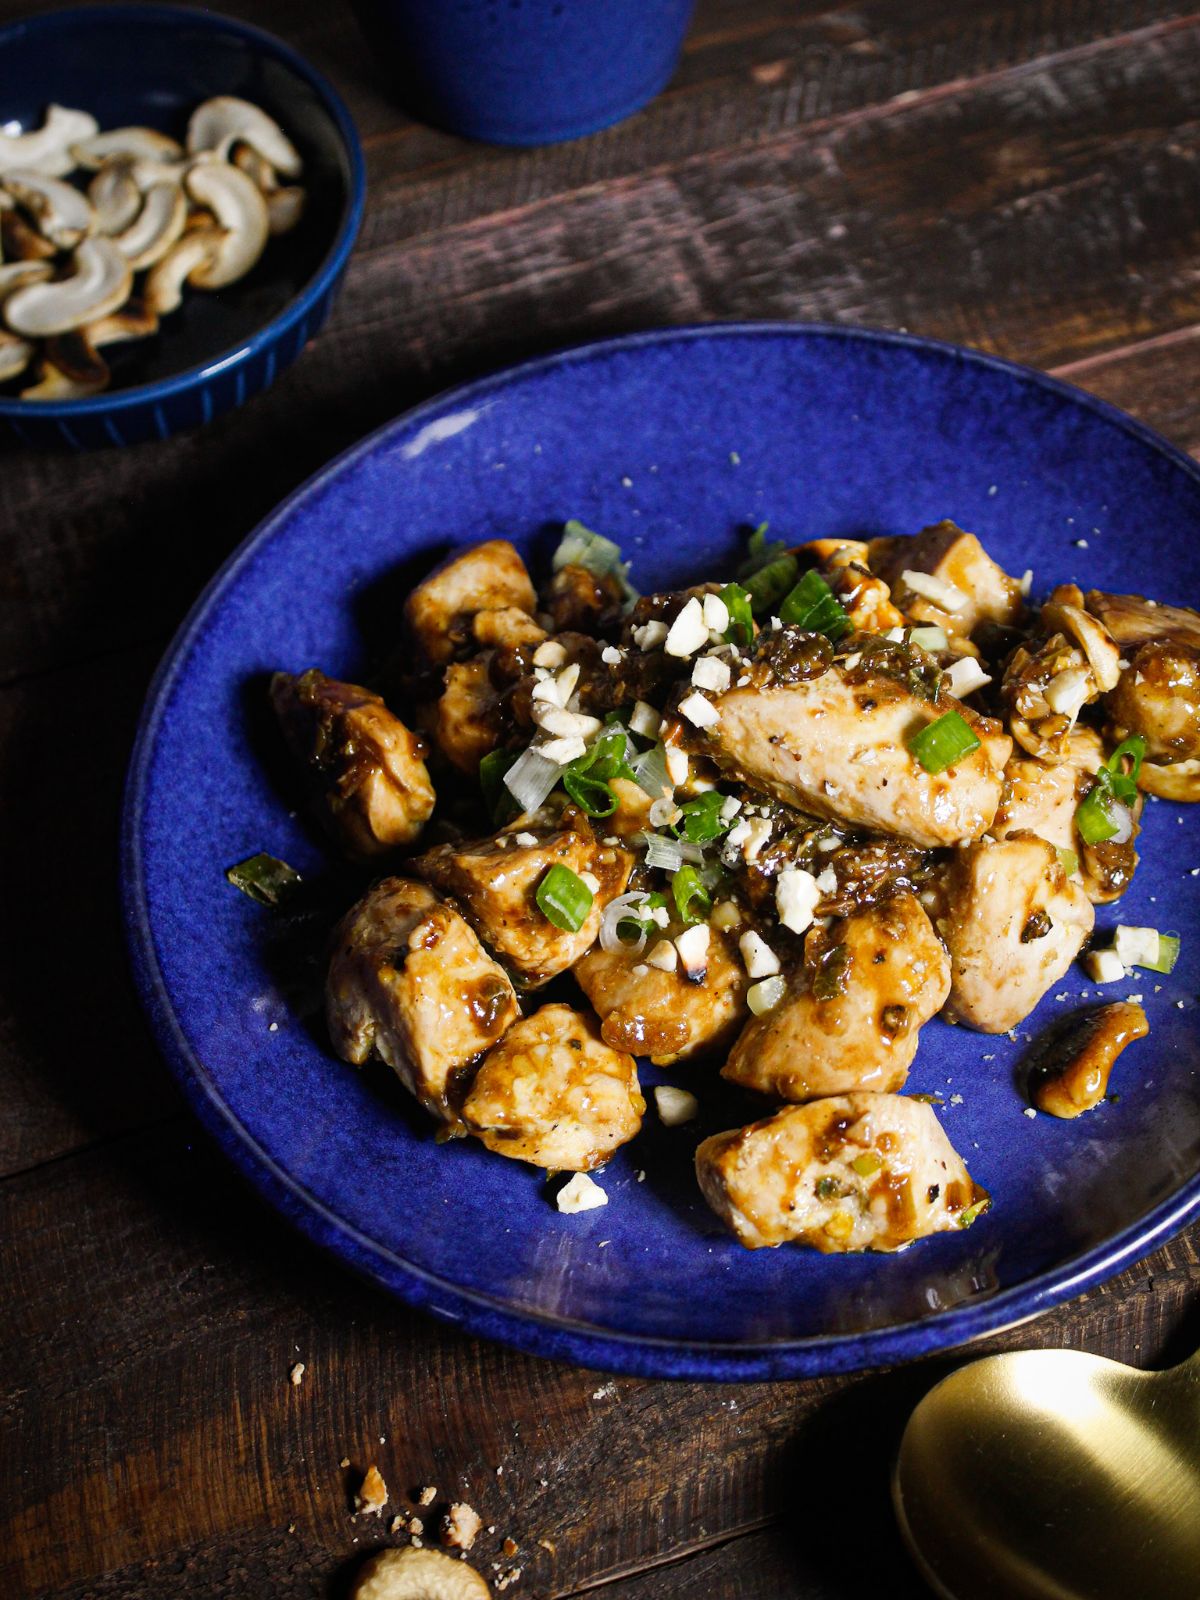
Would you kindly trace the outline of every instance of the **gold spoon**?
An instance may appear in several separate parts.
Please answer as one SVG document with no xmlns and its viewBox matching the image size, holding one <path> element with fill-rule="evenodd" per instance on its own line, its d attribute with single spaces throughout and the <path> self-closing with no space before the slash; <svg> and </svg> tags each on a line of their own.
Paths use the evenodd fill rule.
<svg viewBox="0 0 1200 1600">
<path fill-rule="evenodd" d="M 1200 1595 L 1200 1351 L 1184 1364 L 1160 1373 L 1145 1373 L 1101 1357 L 1068 1350 L 1046 1349 L 985 1357 L 943 1379 L 920 1401 L 905 1429 L 893 1477 L 893 1499 L 901 1530 L 928 1582 L 943 1600 L 1197 1600 Z"/>
</svg>

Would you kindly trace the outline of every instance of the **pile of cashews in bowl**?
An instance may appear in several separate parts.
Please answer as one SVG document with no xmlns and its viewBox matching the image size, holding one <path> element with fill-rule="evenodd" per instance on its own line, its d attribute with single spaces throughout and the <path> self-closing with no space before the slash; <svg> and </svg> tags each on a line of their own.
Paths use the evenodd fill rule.
<svg viewBox="0 0 1200 1600">
<path fill-rule="evenodd" d="M 282 128 L 258 106 L 234 96 L 221 96 L 202 102 L 190 116 L 185 146 L 152 128 L 130 126 L 103 131 L 87 112 L 51 105 L 40 128 L 20 134 L 0 134 L 0 385 L 29 380 L 18 392 L 21 400 L 70 400 L 97 394 L 110 383 L 109 368 L 100 352 L 107 345 L 150 336 L 182 303 L 185 286 L 204 291 L 223 289 L 253 269 L 272 236 L 288 232 L 302 216 L 305 199 L 301 157 Z M 83 171 L 86 189 L 69 180 Z"/>
</svg>

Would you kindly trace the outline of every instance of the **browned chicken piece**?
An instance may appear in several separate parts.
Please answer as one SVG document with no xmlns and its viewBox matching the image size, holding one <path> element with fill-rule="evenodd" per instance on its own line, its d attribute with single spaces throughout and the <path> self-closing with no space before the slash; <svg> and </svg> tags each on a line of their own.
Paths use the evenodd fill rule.
<svg viewBox="0 0 1200 1600">
<path fill-rule="evenodd" d="M 542 596 L 544 609 L 552 620 L 554 632 L 577 631 L 591 634 L 620 620 L 624 590 L 613 574 L 598 576 L 582 566 L 568 563 L 554 573 Z"/>
<path fill-rule="evenodd" d="M 324 819 L 350 855 L 368 859 L 414 842 L 433 810 L 437 798 L 424 761 L 427 745 L 388 710 L 381 697 L 365 688 L 328 678 L 315 668 L 296 677 L 279 671 L 271 678 L 270 697 L 290 749 L 317 779 Z"/>
<path fill-rule="evenodd" d="M 802 1101 L 859 1090 L 886 1093 L 902 1087 L 917 1048 L 919 1028 L 943 1006 L 950 988 L 950 963 L 921 904 L 911 893 L 902 893 L 808 936 L 803 966 L 788 977 L 788 990 L 775 1008 L 748 1021 L 722 1070 L 723 1077 L 744 1087 L 787 1100 Z"/>
<path fill-rule="evenodd" d="M 1134 651 L 1114 690 L 1106 699 L 1111 735 L 1115 743 L 1135 733 L 1145 738 L 1147 760 L 1157 768 L 1200 760 L 1200 647 L 1166 640 L 1144 643 Z"/>
<path fill-rule="evenodd" d="M 457 1104 L 475 1062 L 500 1039 L 518 1015 L 516 996 L 508 976 L 486 953 L 464 918 L 424 884 L 401 878 L 387 878 L 376 884 L 343 918 L 336 929 L 326 987 L 326 1014 L 333 1047 L 343 1059 L 360 1066 L 375 1051 L 431 1114 L 445 1121 L 457 1121 Z"/>
<path fill-rule="evenodd" d="M 550 1170 L 587 1171 L 600 1165 L 638 1132 L 645 1109 L 632 1054 L 614 1049 L 601 1039 L 596 1021 L 562 1004 L 550 1004 L 516 1023 L 484 1060 L 463 1106 L 464 1123 L 491 1151 Z"/>
<path fill-rule="evenodd" d="M 996 724 L 943 693 L 935 703 L 918 697 L 895 677 L 862 668 L 850 673 L 838 665 L 803 682 L 753 685 L 710 697 L 720 718 L 706 733 L 703 749 L 726 771 L 737 774 L 791 806 L 820 817 L 899 836 L 928 848 L 980 837 L 989 828 L 999 802 L 1011 741 Z M 979 748 L 939 774 L 927 773 L 906 745 L 915 732 L 951 709 L 957 710 L 981 741 Z"/>
<path fill-rule="evenodd" d="M 498 647 L 506 649 L 517 649 L 523 646 L 534 648 L 547 637 L 545 630 L 526 612 L 516 607 L 478 612 L 472 619 L 472 635 L 480 647 Z"/>
<path fill-rule="evenodd" d="M 1024 1019 L 1053 984 L 1063 977 L 1093 929 L 1095 912 L 1081 884 L 1068 878 L 1052 844 L 1030 835 L 973 844 L 955 853 L 948 866 L 944 913 L 937 917 L 937 927 L 951 954 L 951 988 L 945 1016 L 987 1033 L 1007 1032 Z"/>
<path fill-rule="evenodd" d="M 1059 849 L 1075 850 L 1077 846 L 1075 813 L 1089 786 L 1089 782 L 1076 767 L 1065 764 L 1048 764 L 1033 757 L 1022 754 L 1013 756 L 1006 766 L 1004 791 L 991 830 L 996 839 L 1005 839 L 1013 835 L 1033 833 Z"/>
<path fill-rule="evenodd" d="M 652 935 L 646 950 L 636 955 L 629 948 L 608 953 L 597 944 L 579 960 L 573 974 L 602 1020 L 601 1034 L 612 1047 L 647 1055 L 655 1065 L 664 1065 L 728 1047 L 747 1013 L 745 996 L 749 981 L 735 944 L 717 928 L 711 927 L 703 982 L 692 981 L 680 965 L 669 971 L 648 964 L 645 958 L 659 938 L 668 939 L 681 928 L 673 925 Z"/>
<path fill-rule="evenodd" d="M 1112 1070 L 1120 1053 L 1131 1043 L 1148 1035 L 1149 1024 L 1142 1006 L 1130 1000 L 1104 1005 L 1085 1013 L 1067 1037 L 1057 1042 L 1056 1059 L 1043 1064 L 1031 1084 L 1033 1103 L 1039 1110 L 1063 1119 L 1072 1119 L 1095 1107 L 1104 1099 Z"/>
<path fill-rule="evenodd" d="M 458 769 L 476 779 L 480 760 L 498 746 L 504 733 L 505 720 L 501 707 L 501 695 L 492 683 L 490 675 L 490 653 L 485 652 L 468 661 L 452 663 L 445 668 L 443 691 L 435 706 L 431 726 L 432 735 L 442 755 Z"/>
<path fill-rule="evenodd" d="M 928 527 L 914 537 L 889 537 L 869 541 L 869 568 L 888 583 L 893 599 L 910 618 L 920 622 L 940 625 L 952 633 L 971 634 L 983 621 L 1010 626 L 1017 619 L 1022 607 L 1021 586 L 991 559 L 977 537 L 947 520 Z M 906 571 L 922 574 L 950 587 L 944 604 L 904 582 L 903 575 Z"/>
<path fill-rule="evenodd" d="M 473 842 L 442 845 L 416 860 L 413 868 L 428 881 L 457 899 L 488 947 L 507 965 L 523 988 L 536 988 L 573 965 L 596 940 L 604 907 L 625 889 L 635 860 L 629 851 L 597 841 L 585 813 L 569 804 L 558 821 L 549 823 L 523 818 L 493 837 Z M 536 902 L 535 892 L 550 868 L 558 863 L 578 875 L 589 874 L 596 881 L 591 908 L 578 933 L 560 929 L 546 917 Z"/>
<path fill-rule="evenodd" d="M 429 663 L 437 667 L 469 652 L 474 643 L 473 621 L 478 613 L 489 610 L 500 611 L 515 608 L 531 616 L 536 608 L 536 594 L 522 558 L 510 542 L 498 539 L 487 541 L 451 555 L 411 592 L 405 605 L 405 617 L 413 638 Z"/>
<path fill-rule="evenodd" d="M 794 1241 L 812 1246 L 823 1253 L 896 1250 L 919 1237 L 968 1225 L 987 1204 L 987 1193 L 974 1183 L 929 1105 L 900 1095 L 853 1093 L 784 1109 L 748 1127 L 712 1136 L 699 1145 L 695 1158 L 698 1181 L 708 1203 L 743 1245 L 751 1249 Z"/>
</svg>

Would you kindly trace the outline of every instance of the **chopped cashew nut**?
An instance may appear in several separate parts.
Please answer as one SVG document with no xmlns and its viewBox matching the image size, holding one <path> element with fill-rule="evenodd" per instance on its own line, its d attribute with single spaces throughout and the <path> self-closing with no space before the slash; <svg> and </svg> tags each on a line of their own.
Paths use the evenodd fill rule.
<svg viewBox="0 0 1200 1600">
<path fill-rule="evenodd" d="M 449 1508 L 442 1520 L 439 1536 L 443 1545 L 465 1551 L 471 1548 L 482 1526 L 482 1520 L 473 1507 L 465 1502 L 454 1502 Z"/>
<path fill-rule="evenodd" d="M 389 1498 L 386 1484 L 377 1467 L 372 1464 L 367 1470 L 359 1490 L 355 1496 L 356 1515 L 380 1515 Z"/>
<path fill-rule="evenodd" d="M 557 1208 L 561 1213 L 572 1215 L 608 1204 L 608 1197 L 605 1191 L 584 1172 L 577 1172 L 558 1193 L 556 1197 Z"/>
</svg>

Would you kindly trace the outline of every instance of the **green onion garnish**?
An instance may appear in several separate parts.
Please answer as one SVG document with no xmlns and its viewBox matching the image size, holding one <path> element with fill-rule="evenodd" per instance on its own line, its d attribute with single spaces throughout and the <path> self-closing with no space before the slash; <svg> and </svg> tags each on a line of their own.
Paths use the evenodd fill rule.
<svg viewBox="0 0 1200 1600">
<path fill-rule="evenodd" d="M 933 774 L 940 773 L 980 747 L 980 741 L 958 711 L 950 710 L 925 726 L 907 740 L 907 747 L 926 772 Z"/>
<path fill-rule="evenodd" d="M 1113 815 L 1112 804 L 1115 800 L 1125 806 L 1132 806 L 1137 797 L 1137 782 L 1146 749 L 1144 738 L 1138 734 L 1121 742 L 1097 772 L 1094 783 L 1075 813 L 1076 826 L 1085 843 L 1093 845 L 1105 842 L 1122 832 L 1122 823 Z M 1126 759 L 1131 763 L 1127 772 L 1124 765 Z"/>
<path fill-rule="evenodd" d="M 274 907 L 282 905 L 294 897 L 302 882 L 301 875 L 287 863 L 266 853 L 259 853 L 227 869 L 225 875 L 230 884 L 258 903 Z"/>
<path fill-rule="evenodd" d="M 1056 855 L 1065 874 L 1069 877 L 1074 876 L 1078 870 L 1079 865 L 1077 853 L 1071 849 L 1063 847 L 1056 847 Z"/>
<path fill-rule="evenodd" d="M 535 898 L 540 909 L 551 923 L 564 931 L 578 932 L 586 920 L 593 904 L 593 893 L 575 872 L 560 864 L 550 866 L 536 889 Z"/>
<path fill-rule="evenodd" d="M 686 924 L 698 923 L 706 920 L 711 911 L 711 899 L 695 867 L 691 865 L 683 865 L 672 877 L 672 893 L 679 918 Z"/>
<path fill-rule="evenodd" d="M 563 787 L 567 794 L 590 818 L 603 818 L 612 815 L 617 808 L 617 798 L 608 784 L 587 774 L 573 771 L 568 766 L 563 775 Z"/>
<path fill-rule="evenodd" d="M 1100 844 L 1112 838 L 1121 831 L 1120 823 L 1112 816 L 1111 807 L 1114 797 L 1108 782 L 1102 776 L 1097 780 L 1077 809 L 1075 815 L 1076 827 L 1084 843 L 1088 845 Z"/>
<path fill-rule="evenodd" d="M 749 597 L 753 614 L 758 615 L 772 611 L 783 596 L 787 594 L 795 581 L 798 570 L 798 561 L 794 555 L 784 554 L 745 578 L 744 585 Z"/>
<path fill-rule="evenodd" d="M 1163 974 L 1169 974 L 1173 969 L 1178 959 L 1181 941 L 1179 935 L 1159 933 L 1157 962 L 1142 962 L 1144 968 Z"/>
<path fill-rule="evenodd" d="M 727 585 L 720 591 L 719 598 L 725 604 L 730 620 L 724 636 L 727 642 L 745 646 L 752 642 L 754 631 L 751 598 L 746 589 L 737 584 L 732 583 Z"/>
<path fill-rule="evenodd" d="M 852 627 L 851 620 L 822 577 L 815 571 L 808 571 L 800 580 L 782 602 L 778 615 L 785 624 L 794 625 L 806 631 L 821 633 L 835 642 Z"/>
<path fill-rule="evenodd" d="M 959 1214 L 958 1225 L 962 1228 L 969 1228 L 990 1205 L 990 1198 L 985 1197 L 966 1208 Z"/>
<path fill-rule="evenodd" d="M 580 565 L 598 578 L 612 576 L 618 581 L 627 601 L 637 600 L 637 593 L 630 585 L 627 577 L 628 563 L 622 561 L 620 547 L 614 542 L 594 532 L 574 518 L 565 523 L 562 538 L 552 558 L 552 570 L 557 572 L 567 565 Z"/>
<path fill-rule="evenodd" d="M 738 569 L 737 575 L 740 580 L 750 577 L 773 562 L 786 553 L 787 546 L 780 540 L 768 542 L 766 536 L 770 524 L 764 520 L 748 537 L 746 558 Z"/>
<path fill-rule="evenodd" d="M 732 820 L 723 820 L 721 816 L 726 797 L 713 789 L 683 803 L 681 809 L 682 815 L 673 830 L 678 836 L 692 843 L 703 844 L 709 843 L 728 831 Z"/>
<path fill-rule="evenodd" d="M 499 826 L 519 813 L 519 807 L 502 780 L 519 758 L 520 752 L 502 749 L 497 749 L 482 757 L 479 766 L 479 778 L 485 805 L 494 825 Z"/>
</svg>

